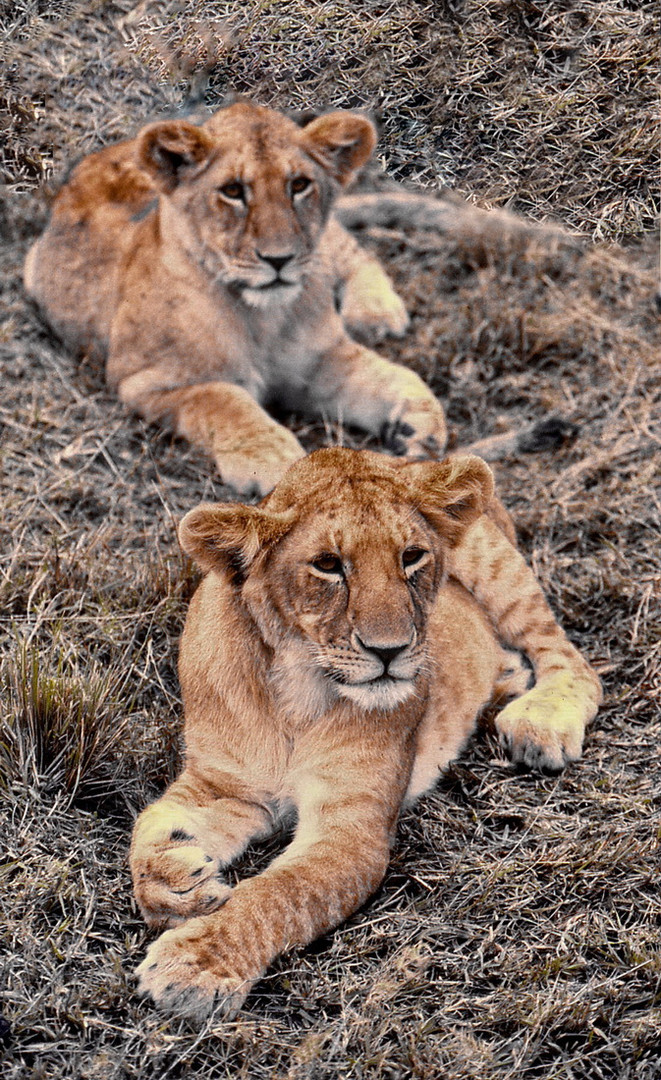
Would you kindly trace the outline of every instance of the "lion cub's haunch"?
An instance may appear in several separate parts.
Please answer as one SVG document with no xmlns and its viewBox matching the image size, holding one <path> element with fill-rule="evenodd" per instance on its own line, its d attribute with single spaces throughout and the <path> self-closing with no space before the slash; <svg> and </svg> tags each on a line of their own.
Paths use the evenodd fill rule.
<svg viewBox="0 0 661 1080">
<path fill-rule="evenodd" d="M 494 520 L 504 521 L 487 465 L 475 457 L 455 457 L 439 463 L 408 463 L 373 454 L 329 448 L 293 466 L 271 495 L 258 506 L 202 505 L 185 516 L 180 529 L 181 544 L 208 573 L 192 600 L 181 645 L 180 676 L 185 708 L 186 765 L 179 779 L 137 819 L 130 858 L 136 896 L 147 921 L 165 930 L 140 966 L 141 986 L 162 1008 L 200 1018 L 216 1006 L 232 1014 L 275 956 L 292 945 L 306 943 L 356 910 L 383 879 L 399 809 L 426 791 L 466 743 L 482 705 L 509 692 L 520 694 L 498 716 L 497 727 L 514 760 L 555 768 L 580 755 L 585 724 L 594 714 L 601 698 L 598 680 L 556 623 L 530 570 Z M 252 840 L 269 835 L 282 817 L 296 818 L 294 839 L 266 870 L 229 888 L 221 874 Z M 501 642 L 528 653 L 536 685 L 524 693 L 523 667 Z"/>
<path fill-rule="evenodd" d="M 376 131 L 366 117 L 340 111 L 321 116 L 302 128 L 276 111 L 241 102 L 220 110 L 199 127 L 180 119 L 150 124 L 135 138 L 89 156 L 78 165 L 54 202 L 49 226 L 27 255 L 25 287 L 56 331 L 69 346 L 107 355 L 106 376 L 123 401 L 147 418 L 172 423 L 177 432 L 211 452 L 223 479 L 242 494 L 265 494 L 303 450 L 295 436 L 264 411 L 273 405 L 341 420 L 383 437 L 395 452 L 417 457 L 437 456 L 446 443 L 443 408 L 418 376 L 352 341 L 345 328 L 401 334 L 407 325 L 407 313 L 382 269 L 331 216 L 334 198 L 372 154 Z"/>
</svg>

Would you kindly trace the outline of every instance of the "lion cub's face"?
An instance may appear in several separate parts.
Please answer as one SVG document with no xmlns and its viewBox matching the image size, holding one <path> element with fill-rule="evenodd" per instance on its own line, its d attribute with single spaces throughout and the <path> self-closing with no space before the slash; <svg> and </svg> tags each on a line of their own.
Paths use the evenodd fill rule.
<svg viewBox="0 0 661 1080">
<path fill-rule="evenodd" d="M 248 608 L 264 641 L 274 650 L 274 670 L 284 691 L 315 713 L 337 698 L 348 698 L 364 709 L 391 710 L 415 694 L 418 682 L 424 678 L 427 620 L 444 575 L 445 553 L 478 514 L 494 490 L 488 467 L 476 457 L 455 458 L 439 463 L 403 463 L 381 455 L 336 448 L 319 451 L 293 466 L 276 488 L 259 506 L 205 505 L 189 513 L 181 523 L 181 545 L 206 569 L 216 570 L 232 582 L 238 600 Z"/>
<path fill-rule="evenodd" d="M 434 531 L 408 503 L 389 490 L 389 485 L 378 479 L 362 483 L 357 490 L 347 480 L 322 496 L 318 504 L 293 526 L 243 591 L 266 636 L 275 619 L 292 637 L 282 659 L 287 678 L 303 668 L 322 676 L 327 695 L 349 698 L 364 708 L 392 708 L 412 695 L 424 662 L 426 620 L 443 572 L 443 550 Z"/>
<path fill-rule="evenodd" d="M 275 111 L 241 102 L 218 112 L 200 128 L 181 120 L 149 125 L 139 137 L 137 152 L 140 164 L 151 174 L 165 195 L 161 220 L 209 275 L 229 287 L 253 306 L 264 306 L 293 299 L 313 262 L 318 240 L 326 222 L 335 193 L 369 157 L 375 144 L 375 129 L 365 117 L 343 112 L 328 113 L 302 128 Z"/>
</svg>

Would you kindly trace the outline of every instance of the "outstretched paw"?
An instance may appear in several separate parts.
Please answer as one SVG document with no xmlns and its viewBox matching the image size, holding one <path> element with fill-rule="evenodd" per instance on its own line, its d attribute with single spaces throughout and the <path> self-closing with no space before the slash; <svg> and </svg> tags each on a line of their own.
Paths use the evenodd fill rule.
<svg viewBox="0 0 661 1080">
<path fill-rule="evenodd" d="M 581 757 L 586 718 L 584 704 L 557 680 L 557 685 L 543 687 L 539 685 L 508 704 L 497 716 L 495 724 L 501 743 L 513 762 L 539 771 L 560 772 L 568 762 L 577 760 Z"/>
<path fill-rule="evenodd" d="M 211 912 L 225 903 L 232 891 L 230 886 L 220 879 L 220 864 L 194 843 L 194 837 L 182 830 L 174 829 L 171 835 L 172 846 L 165 846 L 151 851 L 146 858 L 134 860 L 133 873 L 136 899 L 148 924 L 160 928 L 173 926 L 194 916 Z"/>
<path fill-rule="evenodd" d="M 235 490 L 242 498 L 263 497 L 273 489 L 291 465 L 305 456 L 305 451 L 293 434 L 275 423 L 268 439 L 244 439 L 236 450 L 228 449 L 225 445 L 216 452 L 217 465 L 223 481 Z"/>
<path fill-rule="evenodd" d="M 358 340 L 368 344 L 375 344 L 387 335 L 398 337 L 403 336 L 409 324 L 409 317 L 403 302 L 392 286 L 391 282 L 381 269 L 368 264 L 360 269 L 347 283 L 342 301 L 341 309 L 342 317 L 348 332 Z"/>
<path fill-rule="evenodd" d="M 214 1011 L 229 1019 L 236 1014 L 244 1002 L 254 982 L 232 971 L 229 963 L 224 962 L 218 942 L 214 941 L 207 919 L 197 918 L 180 927 L 166 931 L 150 947 L 144 960 L 137 969 L 140 992 L 151 997 L 156 1005 L 164 1011 L 200 1022 Z"/>
<path fill-rule="evenodd" d="M 381 440 L 386 449 L 398 456 L 404 456 L 415 459 L 439 459 L 443 454 L 445 446 L 445 424 L 437 432 L 421 433 L 412 422 L 400 418 L 386 423 L 383 427 L 381 433 Z"/>
</svg>

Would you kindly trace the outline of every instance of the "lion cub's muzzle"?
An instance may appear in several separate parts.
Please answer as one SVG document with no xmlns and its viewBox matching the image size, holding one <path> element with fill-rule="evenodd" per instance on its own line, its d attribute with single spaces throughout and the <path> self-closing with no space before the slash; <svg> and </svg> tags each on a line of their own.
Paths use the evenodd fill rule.
<svg viewBox="0 0 661 1080">
<path fill-rule="evenodd" d="M 340 650 L 332 650 L 328 671 L 339 695 L 351 699 L 367 709 L 377 707 L 382 709 L 395 708 L 415 692 L 415 681 L 420 671 L 423 655 L 413 629 L 407 641 L 365 641 L 356 631 L 352 633 L 349 646 Z"/>
<path fill-rule="evenodd" d="M 254 306 L 261 306 L 274 300 L 287 302 L 295 297 L 300 290 L 305 274 L 307 260 L 303 259 L 295 252 L 268 253 L 255 250 L 254 259 L 249 268 L 247 264 L 242 270 L 243 278 L 240 283 L 241 291 L 245 300 Z"/>
</svg>

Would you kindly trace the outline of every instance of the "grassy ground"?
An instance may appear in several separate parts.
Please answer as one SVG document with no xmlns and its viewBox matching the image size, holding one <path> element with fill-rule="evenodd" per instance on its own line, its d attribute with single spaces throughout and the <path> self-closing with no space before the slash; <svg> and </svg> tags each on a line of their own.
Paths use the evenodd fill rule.
<svg viewBox="0 0 661 1080">
<path fill-rule="evenodd" d="M 659 124 L 652 81 L 659 56 L 654 2 L 498 0 L 445 1 L 249 0 L 245 3 L 0 2 L 0 171 L 2 400 L 0 592 L 3 693 L 0 702 L 1 968 L 0 1062 L 10 1080 L 171 1078 L 498 1080 L 655 1080 L 661 1074 L 660 715 L 659 426 L 661 389 L 654 226 Z M 421 371 L 444 400 L 458 442 L 558 411 L 581 426 L 578 440 L 554 456 L 514 460 L 499 468 L 500 489 L 514 514 L 526 552 L 564 625 L 602 673 L 607 699 L 588 737 L 584 760 L 557 779 L 514 772 L 487 732 L 430 797 L 403 819 L 386 882 L 368 905 L 334 933 L 274 965 L 237 1020 L 193 1031 L 137 1000 L 131 975 L 148 938 L 132 902 L 125 855 L 132 818 L 177 769 L 179 702 L 175 670 L 177 639 L 196 576 L 177 550 L 174 522 L 198 500 L 226 496 L 201 455 L 125 413 L 105 390 L 101 372 L 71 359 L 37 320 L 20 293 L 23 252 L 45 221 L 48 191 L 69 161 L 199 92 L 207 75 L 209 105 L 231 86 L 267 104 L 296 107 L 367 106 L 381 117 L 380 160 L 396 178 L 430 186 L 449 185 L 480 206 L 507 208 L 572 229 L 575 240 L 558 242 L 545 227 L 442 235 L 381 229 L 365 237 L 386 261 L 414 316 L 410 334 L 381 350 Z M 319 445 L 327 433 L 294 420 L 307 446 Z M 273 849 L 247 856 L 239 872 L 254 872 Z"/>
</svg>

